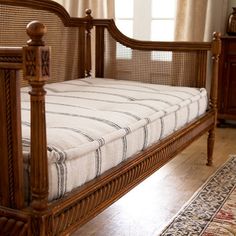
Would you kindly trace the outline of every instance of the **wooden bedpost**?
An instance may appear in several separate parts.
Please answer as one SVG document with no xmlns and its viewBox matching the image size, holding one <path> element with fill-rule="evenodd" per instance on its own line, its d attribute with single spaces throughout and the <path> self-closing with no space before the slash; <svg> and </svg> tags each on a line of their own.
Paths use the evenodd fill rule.
<svg viewBox="0 0 236 236">
<path fill-rule="evenodd" d="M 210 101 L 209 105 L 213 110 L 215 114 L 215 119 L 214 126 L 213 128 L 209 130 L 208 139 L 207 154 L 208 158 L 207 161 L 207 165 L 212 165 L 213 153 L 215 138 L 215 130 L 217 119 L 217 106 L 218 78 L 218 73 L 219 57 L 221 50 L 221 46 L 220 33 L 218 33 L 214 32 L 213 36 L 212 49 L 212 59 L 213 63 L 212 68 L 211 82 Z"/>
<path fill-rule="evenodd" d="M 41 23 L 37 21 L 33 21 L 27 25 L 26 31 L 30 38 L 27 43 L 28 45 L 23 48 L 23 63 L 24 79 L 28 80 L 28 81 L 31 86 L 31 91 L 29 92 L 31 99 L 31 167 L 30 182 L 32 199 L 31 200 L 31 206 L 33 210 L 32 226 L 34 235 L 45 235 L 45 232 L 51 229 L 48 218 L 48 212 L 47 214 L 48 206 L 48 170 L 47 149 L 46 130 L 45 107 L 45 97 L 46 91 L 44 90 L 44 86 L 47 79 L 49 79 L 50 73 L 50 48 L 46 46 L 42 38 L 46 31 L 46 27 Z"/>
<path fill-rule="evenodd" d="M 91 29 L 93 28 L 92 21 L 93 17 L 92 19 L 91 12 L 93 12 L 89 9 L 87 9 L 86 12 L 86 18 L 85 16 L 86 22 L 86 55 L 85 72 L 86 72 L 85 75 L 87 77 L 91 76 L 91 70 L 92 66 L 91 59 Z"/>
</svg>

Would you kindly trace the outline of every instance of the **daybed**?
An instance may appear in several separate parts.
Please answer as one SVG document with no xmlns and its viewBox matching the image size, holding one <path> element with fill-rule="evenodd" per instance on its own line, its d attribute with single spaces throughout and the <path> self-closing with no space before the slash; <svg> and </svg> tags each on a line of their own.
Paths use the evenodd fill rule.
<svg viewBox="0 0 236 236">
<path fill-rule="evenodd" d="M 71 18 L 59 4 L 46 0 L 0 0 L 1 23 L 0 44 L 0 121 L 1 127 L 0 148 L 0 235 L 65 235 L 72 232 L 98 214 L 175 156 L 202 134 L 208 132 L 207 151 L 207 165 L 211 165 L 215 135 L 218 62 L 220 50 L 220 37 L 218 33 L 214 34 L 212 42 L 147 42 L 130 39 L 118 31 L 113 20 L 93 19 L 90 10 L 86 11 L 87 16 L 83 18 Z M 212 79 L 208 95 L 205 88 L 208 78 Z M 28 40 L 23 28 L 31 21 L 27 28 Z M 93 78 L 91 74 L 92 60 L 94 61 Z M 95 52 L 91 50 L 94 42 Z M 46 34 L 45 24 L 49 30 Z"/>
</svg>

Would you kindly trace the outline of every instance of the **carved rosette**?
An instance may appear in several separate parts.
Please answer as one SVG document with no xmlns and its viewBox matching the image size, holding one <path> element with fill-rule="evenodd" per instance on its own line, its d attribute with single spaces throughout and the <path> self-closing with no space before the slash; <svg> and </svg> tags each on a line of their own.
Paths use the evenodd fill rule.
<svg viewBox="0 0 236 236">
<path fill-rule="evenodd" d="M 50 48 L 45 46 L 40 47 L 30 46 L 28 47 L 24 47 L 24 52 L 23 57 L 24 63 L 23 67 L 24 75 L 24 79 L 28 80 L 34 82 L 32 81 L 44 82 L 49 79 L 50 73 Z"/>
<path fill-rule="evenodd" d="M 41 58 L 42 60 L 41 59 L 42 66 L 41 64 L 42 76 L 45 77 L 49 77 L 50 75 L 50 50 L 42 50 L 41 53 Z"/>
</svg>

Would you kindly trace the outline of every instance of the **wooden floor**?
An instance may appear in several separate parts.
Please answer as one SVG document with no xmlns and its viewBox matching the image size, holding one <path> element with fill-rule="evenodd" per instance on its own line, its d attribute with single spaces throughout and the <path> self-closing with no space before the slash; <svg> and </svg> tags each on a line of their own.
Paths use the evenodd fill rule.
<svg viewBox="0 0 236 236">
<path fill-rule="evenodd" d="M 214 163 L 212 167 L 206 166 L 206 135 L 201 138 L 185 150 L 179 155 L 134 189 L 95 218 L 89 222 L 72 235 L 88 236 L 92 235 L 99 236 L 149 236 L 153 235 L 157 236 L 159 231 L 179 210 L 184 204 L 194 193 L 208 178 L 217 168 L 225 162 L 230 154 L 236 154 L 236 128 L 218 128 L 217 131 L 215 148 L 214 153 Z"/>
</svg>

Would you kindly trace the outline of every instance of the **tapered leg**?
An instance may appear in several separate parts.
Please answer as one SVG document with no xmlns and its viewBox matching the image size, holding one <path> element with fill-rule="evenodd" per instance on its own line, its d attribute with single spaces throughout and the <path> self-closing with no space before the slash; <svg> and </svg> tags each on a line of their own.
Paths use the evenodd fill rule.
<svg viewBox="0 0 236 236">
<path fill-rule="evenodd" d="M 212 162 L 213 158 L 213 152 L 215 140 L 215 128 L 213 128 L 208 131 L 208 136 L 207 151 L 207 165 L 210 166 L 211 166 L 213 161 Z"/>
</svg>

